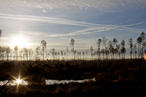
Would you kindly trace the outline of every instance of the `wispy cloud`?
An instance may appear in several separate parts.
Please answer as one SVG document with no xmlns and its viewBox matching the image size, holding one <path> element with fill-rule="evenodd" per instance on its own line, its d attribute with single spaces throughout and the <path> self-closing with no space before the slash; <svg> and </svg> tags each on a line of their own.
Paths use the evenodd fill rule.
<svg viewBox="0 0 146 97">
<path fill-rule="evenodd" d="M 0 0 L 0 7 L 1 5 L 0 10 L 1 8 L 10 9 L 19 9 L 17 10 L 21 9 L 25 10 L 25 8 L 31 9 L 35 8 L 36 9 L 43 9 L 42 11 L 47 12 L 44 9 L 49 9 L 60 8 L 64 8 L 77 7 L 82 9 L 85 8 L 91 8 L 104 9 L 108 10 L 106 9 L 113 9 L 121 7 L 126 8 L 131 8 L 146 7 L 145 4 L 146 4 L 146 0 Z"/>
<path fill-rule="evenodd" d="M 141 31 L 141 29 L 134 28 L 130 27 L 133 26 L 146 23 L 146 22 L 140 22 L 138 23 L 126 25 L 104 25 L 93 27 L 88 28 L 80 30 L 73 32 L 72 32 L 65 34 L 58 34 L 46 35 L 46 37 L 60 37 L 73 36 L 77 35 L 90 34 L 102 32 L 112 30 L 114 29 L 119 30 L 135 31 Z"/>
<path fill-rule="evenodd" d="M 0 18 L 12 19 L 21 20 L 31 21 L 44 22 L 48 23 L 61 24 L 68 25 L 81 26 L 85 26 L 89 27 L 90 26 L 98 26 L 98 24 L 89 23 L 82 21 L 76 21 L 67 19 L 57 18 L 50 17 L 36 16 L 24 15 L 20 15 L 6 14 L 0 13 Z"/>
<path fill-rule="evenodd" d="M 135 31 L 135 30 L 139 31 L 139 29 L 133 28 L 131 28 L 131 26 L 138 25 L 146 23 L 144 20 L 144 22 L 134 23 L 136 24 L 122 25 L 114 25 L 98 24 L 90 23 L 82 21 L 78 21 L 66 19 L 58 18 L 49 17 L 37 16 L 24 15 L 20 15 L 6 14 L 0 13 L 0 18 L 12 19 L 21 20 L 30 21 L 43 22 L 50 23 L 59 24 L 68 25 L 79 26 L 83 26 L 87 28 L 80 30 L 76 31 L 63 34 L 55 34 L 49 35 L 42 32 L 25 32 L 26 34 L 39 36 L 40 35 L 47 37 L 60 37 L 73 36 L 77 35 L 90 34 L 97 33 L 105 31 L 108 31 L 114 29 L 120 30 L 124 30 L 126 29 Z"/>
<path fill-rule="evenodd" d="M 112 29 L 114 28 L 112 28 L 107 26 L 105 27 L 92 27 L 81 30 L 76 31 L 65 34 L 58 34 L 48 35 L 45 37 L 61 37 L 72 36 L 84 34 L 90 34 L 99 32 L 106 31 Z"/>
</svg>

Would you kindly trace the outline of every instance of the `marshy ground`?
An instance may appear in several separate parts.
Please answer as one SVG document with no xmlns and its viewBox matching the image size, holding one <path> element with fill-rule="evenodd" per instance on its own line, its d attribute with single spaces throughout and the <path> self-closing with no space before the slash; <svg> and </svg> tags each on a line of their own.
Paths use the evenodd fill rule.
<svg viewBox="0 0 146 97">
<path fill-rule="evenodd" d="M 1 62 L 0 65 L 0 81 L 10 80 L 14 80 L 14 77 L 17 78 L 20 76 L 20 78 L 25 80 L 28 81 L 28 85 L 24 85 L 22 84 L 13 86 L 7 85 L 0 86 L 0 96 L 33 96 L 41 96 L 46 97 L 44 96 L 56 97 L 61 96 L 70 97 L 79 96 L 77 97 L 88 96 L 95 96 L 95 95 L 104 97 L 107 96 L 120 97 L 127 96 L 125 97 L 132 96 L 144 96 L 145 94 L 146 80 L 146 60 L 134 59 L 132 60 L 114 60 L 82 61 L 84 60 L 76 61 L 19 61 Z M 90 79 L 95 77 L 96 81 L 89 81 L 81 83 L 73 82 L 64 84 L 60 84 L 46 85 L 45 80 L 46 79 L 67 80 L 75 80 Z"/>
</svg>

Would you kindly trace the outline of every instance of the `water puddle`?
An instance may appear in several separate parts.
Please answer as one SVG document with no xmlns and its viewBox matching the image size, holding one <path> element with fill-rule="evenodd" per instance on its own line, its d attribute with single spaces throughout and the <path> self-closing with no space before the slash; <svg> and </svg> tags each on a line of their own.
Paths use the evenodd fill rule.
<svg viewBox="0 0 146 97">
<path fill-rule="evenodd" d="M 47 79 L 45 80 L 46 84 L 47 85 L 60 84 L 65 84 L 73 82 L 80 83 L 82 83 L 90 81 L 96 81 L 96 79 L 94 78 L 90 79 L 86 79 L 80 80 L 53 80 Z M 5 85 L 10 86 L 14 86 L 18 84 L 16 80 L 12 80 L 8 82 L 8 80 L 4 80 L 6 81 L 0 81 L 0 86 L 4 86 Z M 22 80 L 23 81 L 19 84 L 25 85 L 28 85 L 28 81 Z"/>
<path fill-rule="evenodd" d="M 90 79 L 86 79 L 82 80 L 46 80 L 46 85 L 60 84 L 64 84 L 73 82 L 80 83 L 91 81 L 96 81 L 96 79 L 94 78 Z"/>
</svg>

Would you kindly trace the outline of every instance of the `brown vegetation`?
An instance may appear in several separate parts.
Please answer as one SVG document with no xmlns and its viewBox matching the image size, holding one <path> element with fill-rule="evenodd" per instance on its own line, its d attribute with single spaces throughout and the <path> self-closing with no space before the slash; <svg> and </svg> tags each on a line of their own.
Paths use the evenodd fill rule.
<svg viewBox="0 0 146 97">
<path fill-rule="evenodd" d="M 12 75 L 17 77 L 21 72 L 21 78 L 25 78 L 27 79 L 24 79 L 29 81 L 29 85 L 26 86 L 20 85 L 18 90 L 16 93 L 16 88 L 18 88 L 18 86 L 0 86 L 0 96 L 14 96 L 18 95 L 16 96 L 36 96 L 40 95 L 45 97 L 46 96 L 50 96 L 54 97 L 62 95 L 63 96 L 69 96 L 67 97 L 74 96 L 94 96 L 95 94 L 101 96 L 108 96 L 110 95 L 116 97 L 121 97 L 129 95 L 139 95 L 143 93 L 145 89 L 146 83 L 146 67 L 145 65 L 146 61 L 142 60 L 106 60 L 104 61 L 51 61 L 41 61 L 13 62 L 4 62 L 0 63 L 0 79 L 1 81 L 6 80 L 10 80 L 14 78 L 10 75 Z M 96 80 L 95 82 L 91 81 L 82 83 L 56 84 L 52 85 L 45 85 L 45 79 L 56 79 L 60 80 L 67 79 L 83 79 L 92 78 L 95 76 Z"/>
</svg>

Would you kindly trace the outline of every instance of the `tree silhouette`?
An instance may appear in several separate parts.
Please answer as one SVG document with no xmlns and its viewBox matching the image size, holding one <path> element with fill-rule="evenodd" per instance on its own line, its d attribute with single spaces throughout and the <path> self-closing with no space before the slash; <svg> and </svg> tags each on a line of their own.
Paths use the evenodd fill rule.
<svg viewBox="0 0 146 97">
<path fill-rule="evenodd" d="M 7 45 L 6 49 L 7 61 L 9 60 L 9 55 L 11 51 L 10 47 L 8 46 Z"/>
<path fill-rule="evenodd" d="M 106 48 L 106 43 L 108 39 L 104 36 L 102 38 L 102 42 L 105 48 Z"/>
<path fill-rule="evenodd" d="M 105 47 L 104 52 L 106 56 L 106 51 L 107 47 L 106 46 L 106 42 L 109 40 L 104 36 L 103 35 L 102 40 L 103 46 Z"/>
<path fill-rule="evenodd" d="M 39 46 L 35 49 L 36 55 L 36 59 L 41 59 L 39 58 L 40 52 L 40 47 Z"/>
<path fill-rule="evenodd" d="M 43 54 L 43 62 L 44 60 L 44 51 L 46 47 L 47 44 L 45 40 L 42 40 L 41 43 Z"/>
<path fill-rule="evenodd" d="M 55 52 L 55 57 L 57 60 L 57 54 L 59 53 Z"/>
<path fill-rule="evenodd" d="M 18 60 L 18 48 L 17 44 L 14 48 L 16 55 L 16 60 Z"/>
<path fill-rule="evenodd" d="M 98 48 L 97 53 L 99 56 L 99 60 L 100 58 L 100 46 L 102 41 L 103 40 L 99 39 L 97 41 L 97 46 Z"/>
<path fill-rule="evenodd" d="M 29 50 L 28 48 L 29 58 L 31 60 L 33 54 L 33 50 L 30 48 Z"/>
<path fill-rule="evenodd" d="M 75 55 L 76 51 L 74 49 L 75 40 L 73 39 L 71 39 L 70 44 L 72 47 L 71 51 L 73 52 L 74 56 L 74 61 L 75 59 Z"/>
<path fill-rule="evenodd" d="M 53 47 L 52 51 L 52 55 L 54 61 L 55 59 L 55 49 Z"/>
<path fill-rule="evenodd" d="M 143 42 L 142 46 L 143 50 L 142 48 L 143 53 L 142 54 L 145 54 L 146 48 L 146 42 Z M 145 55 L 141 56 L 143 57 Z M 145 51 L 144 49 L 145 47 Z"/>
<path fill-rule="evenodd" d="M 23 47 L 23 51 L 24 53 L 23 54 L 24 56 L 27 60 L 28 61 L 29 50 L 25 47 L 24 49 Z"/>
<path fill-rule="evenodd" d="M 68 59 L 68 47 L 66 48 L 67 56 L 67 61 Z"/>
<path fill-rule="evenodd" d="M 47 61 L 49 59 L 50 53 L 47 53 L 48 58 Z"/>
<path fill-rule="evenodd" d="M 120 44 L 118 44 L 116 45 L 117 53 L 119 56 L 119 60 L 120 58 L 120 50 L 119 52 L 120 48 Z"/>
<path fill-rule="evenodd" d="M 56 52 L 58 61 L 60 59 L 59 55 L 60 57 L 60 52 Z"/>
<path fill-rule="evenodd" d="M 114 50 L 112 41 L 109 41 L 108 44 L 109 51 L 111 54 L 111 59 L 114 58 Z"/>
<path fill-rule="evenodd" d="M 114 54 L 118 54 L 118 52 L 116 46 L 118 42 L 116 38 L 113 38 L 113 42 L 112 40 L 113 46 L 113 56 L 114 58 Z M 117 59 L 117 56 L 116 57 Z"/>
<path fill-rule="evenodd" d="M 136 58 L 137 53 L 137 45 L 135 43 L 133 47 L 134 48 L 135 60 L 137 57 Z"/>
<path fill-rule="evenodd" d="M 103 60 L 104 58 L 105 50 L 103 48 L 101 51 L 102 56 L 103 54 Z"/>
<path fill-rule="evenodd" d="M 141 52 L 141 48 L 142 38 L 140 37 L 137 38 L 138 48 L 138 59 L 139 57 L 140 56 L 142 51 Z"/>
<path fill-rule="evenodd" d="M 116 45 L 117 43 L 118 42 L 116 38 L 114 38 L 113 41 L 113 45 Z"/>
<path fill-rule="evenodd" d="M 22 58 L 23 50 L 21 48 L 19 51 L 19 57 L 20 59 L 18 60 L 22 60 L 23 56 Z"/>
<path fill-rule="evenodd" d="M 145 38 L 145 33 L 143 31 L 140 35 L 140 36 L 142 39 L 142 44 L 141 55 L 141 59 L 144 55 L 143 56 L 144 53 L 143 49 L 145 46 L 145 42 L 144 41 L 146 37 Z"/>
<path fill-rule="evenodd" d="M 71 45 L 71 53 L 73 53 L 72 57 L 71 58 L 75 60 L 76 59 L 87 59 L 85 58 L 90 57 L 90 55 L 91 54 L 91 58 L 89 58 L 93 60 L 94 55 L 98 55 L 97 56 L 98 59 L 102 58 L 104 59 L 108 59 L 109 55 L 109 53 L 111 57 L 109 58 L 114 59 L 114 58 L 118 59 L 118 54 L 119 56 L 119 60 L 122 56 L 122 58 L 125 58 L 126 50 L 127 45 L 130 49 L 130 53 L 127 54 L 129 54 L 131 59 L 134 58 L 142 58 L 146 52 L 146 43 L 145 38 L 146 40 L 145 33 L 143 32 L 141 32 L 139 37 L 136 39 L 136 43 L 134 43 L 132 38 L 129 39 L 127 44 L 125 47 L 125 41 L 123 40 L 119 43 L 118 44 L 118 40 L 115 38 L 107 43 L 108 38 L 107 40 L 104 35 L 101 39 L 99 38 L 96 43 L 97 49 L 94 53 L 93 46 L 90 46 L 90 49 L 87 51 L 81 50 L 82 51 L 75 50 L 74 44 L 75 46 L 75 40 L 73 39 L 71 39 L 69 44 Z M 28 60 L 33 58 L 40 59 L 40 58 L 44 60 L 45 56 L 50 58 L 57 59 L 57 60 L 64 59 L 68 60 L 69 57 L 71 57 L 67 55 L 70 54 L 68 50 L 68 46 L 65 50 L 59 51 L 55 51 L 55 49 L 53 48 L 50 53 L 50 50 L 45 50 L 47 45 L 46 41 L 42 40 L 41 43 L 40 47 L 38 47 L 34 50 L 35 52 L 34 54 L 32 49 L 23 48 L 23 50 L 18 49 L 18 48 L 17 44 L 11 51 L 10 47 L 6 46 L 0 46 L 0 60 L 23 60 L 23 58 Z M 2 32 L 0 29 L 0 38 L 2 33 Z M 88 56 L 88 52 L 90 53 Z M 19 51 L 19 53 L 17 52 Z M 51 55 L 52 53 L 52 57 Z M 103 58 L 102 56 L 103 54 Z M 127 56 L 126 57 L 127 59 Z"/>
<path fill-rule="evenodd" d="M 75 49 L 73 53 L 74 55 L 74 59 L 75 61 L 75 57 L 77 52 Z"/>
<path fill-rule="evenodd" d="M 3 61 L 4 59 L 6 48 L 3 46 L 1 49 L 1 55 Z"/>
<path fill-rule="evenodd" d="M 82 53 L 80 52 L 79 51 L 80 59 L 81 61 L 81 57 Z"/>
<path fill-rule="evenodd" d="M 146 50 L 144 50 L 145 55 L 146 54 Z"/>
<path fill-rule="evenodd" d="M 118 47 L 114 48 L 114 53 L 116 57 L 117 60 L 118 50 L 118 48 L 116 48 Z"/>
<path fill-rule="evenodd" d="M 61 53 L 62 58 L 63 60 L 64 53 L 62 50 Z"/>
<path fill-rule="evenodd" d="M 106 60 L 107 58 L 108 60 L 109 51 L 107 46 L 105 49 Z"/>
<path fill-rule="evenodd" d="M 133 45 L 132 38 L 130 38 L 128 42 L 128 44 L 131 50 L 130 51 L 130 57 L 132 60 L 132 51 Z"/>
<path fill-rule="evenodd" d="M 126 48 L 125 47 L 125 41 L 123 39 L 121 42 L 121 48 L 122 60 L 124 58 L 125 59 Z"/>
<path fill-rule="evenodd" d="M 93 60 L 93 46 L 90 47 L 90 48 L 92 60 Z"/>
<path fill-rule="evenodd" d="M 64 54 L 63 60 L 67 60 L 65 59 L 67 54 L 66 53 L 65 51 Z"/>
<path fill-rule="evenodd" d="M 122 59 L 124 58 L 125 59 L 126 48 L 124 47 L 121 48 L 121 53 L 123 54 Z"/>
<path fill-rule="evenodd" d="M 76 56 L 77 54 L 76 59 L 80 60 L 80 52 L 77 52 Z"/>
</svg>

